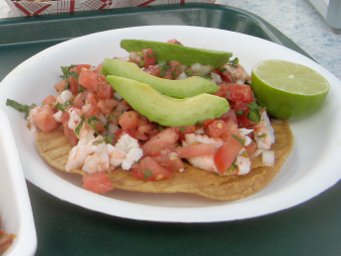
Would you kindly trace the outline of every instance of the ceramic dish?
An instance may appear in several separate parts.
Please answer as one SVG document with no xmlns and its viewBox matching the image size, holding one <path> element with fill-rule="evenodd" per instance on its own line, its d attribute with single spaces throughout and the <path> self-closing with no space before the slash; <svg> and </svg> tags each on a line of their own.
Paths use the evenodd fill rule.
<svg viewBox="0 0 341 256">
<path fill-rule="evenodd" d="M 340 164 L 341 146 L 341 134 L 338 130 L 341 122 L 341 113 L 337 111 L 340 107 L 341 92 L 340 81 L 328 71 L 310 59 L 278 44 L 243 34 L 218 29 L 184 26 L 143 26 L 102 32 L 85 36 L 58 44 L 39 53 L 24 62 L 13 70 L 2 82 L 0 88 L 0 107 L 6 111 L 13 126 L 14 137 L 20 146 L 19 150 L 27 179 L 53 196 L 82 207 L 115 216 L 140 220 L 167 222 L 210 222 L 236 220 L 259 216 L 286 209 L 304 202 L 319 194 L 339 181 L 341 174 Z M 331 88 L 326 103 L 322 109 L 311 117 L 290 124 L 295 140 L 293 152 L 277 176 L 268 187 L 248 198 L 231 202 L 216 202 L 194 196 L 181 194 L 169 195 L 142 194 L 122 191 L 115 191 L 105 196 L 95 194 L 82 189 L 79 178 L 53 170 L 41 158 L 37 152 L 34 144 L 33 135 L 26 127 L 26 123 L 21 114 L 5 106 L 6 99 L 11 98 L 23 103 L 41 102 L 44 97 L 53 91 L 53 86 L 60 78 L 60 66 L 81 63 L 99 64 L 105 57 L 126 56 L 126 52 L 119 47 L 120 40 L 126 38 L 146 39 L 164 41 L 175 38 L 189 46 L 231 51 L 239 58 L 241 64 L 250 72 L 253 66 L 262 60 L 273 58 L 292 61 L 306 65 L 321 73 L 328 79 Z"/>
<path fill-rule="evenodd" d="M 23 171 L 20 162 L 17 149 L 15 145 L 14 136 L 11 130 L 9 122 L 4 112 L 0 110 L 0 161 L 1 165 L 0 170 L 0 208 L 1 228 L 7 232 L 15 235 L 15 238 L 12 244 L 5 253 L 6 256 L 25 255 L 33 255 L 36 249 L 37 241 L 36 234 L 32 212 L 25 180 Z"/>
</svg>

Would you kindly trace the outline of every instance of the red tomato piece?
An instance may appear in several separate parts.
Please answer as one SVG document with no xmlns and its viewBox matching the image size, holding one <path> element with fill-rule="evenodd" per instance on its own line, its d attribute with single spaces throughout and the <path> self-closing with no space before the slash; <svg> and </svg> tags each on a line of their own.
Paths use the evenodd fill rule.
<svg viewBox="0 0 341 256">
<path fill-rule="evenodd" d="M 156 62 L 156 56 L 152 49 L 150 48 L 146 48 L 148 49 L 143 49 L 142 52 L 144 64 L 145 69 L 146 68 L 151 65 L 154 65 Z"/>
<path fill-rule="evenodd" d="M 175 128 L 167 128 L 149 139 L 142 147 L 143 150 L 145 155 L 155 155 L 159 154 L 160 151 L 166 149 L 171 149 L 175 147 L 177 142 L 179 138 L 179 134 Z"/>
<path fill-rule="evenodd" d="M 219 173 L 223 175 L 225 172 L 232 164 L 235 160 L 237 156 L 243 145 L 235 138 L 232 135 L 225 141 L 223 145 L 218 148 L 214 156 L 214 161 L 216 166 Z"/>
<path fill-rule="evenodd" d="M 71 68 L 71 71 L 73 71 L 79 74 L 80 74 L 81 70 L 84 68 L 86 69 L 90 69 L 91 67 L 91 65 L 89 64 L 77 64 L 75 67 Z"/>
<path fill-rule="evenodd" d="M 141 180 L 156 181 L 164 179 L 170 178 L 172 174 L 172 172 L 166 168 L 162 167 L 156 160 L 151 157 L 147 156 L 147 157 L 142 158 L 139 163 L 133 166 L 131 174 L 136 178 Z"/>
<path fill-rule="evenodd" d="M 139 114 L 135 111 L 126 111 L 128 112 L 124 112 L 119 118 L 118 122 L 121 127 L 123 130 L 127 130 L 136 129 L 138 126 L 139 118 Z"/>
<path fill-rule="evenodd" d="M 113 99 L 106 99 L 104 100 L 99 100 L 97 104 L 98 107 L 103 114 L 107 115 L 111 113 L 115 106 L 117 106 L 117 101 Z"/>
<path fill-rule="evenodd" d="M 218 91 L 215 93 L 215 95 L 226 98 L 227 97 L 228 85 L 226 84 L 220 84 L 219 87 Z"/>
<path fill-rule="evenodd" d="M 161 166 L 167 169 L 172 172 L 182 170 L 180 169 L 184 169 L 184 164 L 180 158 L 178 157 L 176 153 L 168 150 L 163 150 L 160 155 L 153 157 Z"/>
<path fill-rule="evenodd" d="M 154 76 L 160 77 L 161 69 L 159 65 L 149 65 L 147 69 L 144 71 Z"/>
<path fill-rule="evenodd" d="M 188 158 L 197 157 L 201 156 L 214 155 L 216 151 L 217 150 L 215 145 L 213 144 L 206 144 L 200 143 L 202 144 L 195 144 L 177 148 L 176 151 L 180 158 Z"/>
<path fill-rule="evenodd" d="M 79 73 L 78 83 L 87 89 L 88 89 L 95 92 L 98 84 L 98 78 L 97 80 L 98 75 L 95 71 L 88 69 L 82 68 L 80 74 Z"/>
<path fill-rule="evenodd" d="M 76 145 L 78 141 L 78 139 L 73 130 L 68 127 L 68 121 L 70 117 L 69 113 L 67 112 L 63 112 L 61 118 L 61 120 L 63 128 L 63 133 L 64 131 L 65 136 L 67 136 L 69 140 L 72 145 Z"/>
<path fill-rule="evenodd" d="M 57 121 L 53 118 L 54 112 L 50 105 L 44 105 L 40 107 L 37 107 L 33 110 L 31 118 L 34 125 L 40 130 L 47 133 L 52 131 L 58 127 L 58 125 Z"/>
<path fill-rule="evenodd" d="M 229 84 L 227 87 L 227 98 L 232 101 L 234 102 L 238 102 L 240 101 L 246 103 L 250 103 L 254 101 L 254 99 L 251 87 L 252 86 L 240 84 Z"/>
<path fill-rule="evenodd" d="M 97 98 L 100 99 L 112 99 L 113 97 L 113 90 L 111 86 L 105 81 L 98 83 L 97 87 L 96 88 Z M 98 77 L 100 81 L 103 77 L 102 75 Z"/>
<path fill-rule="evenodd" d="M 65 90 L 67 84 L 66 80 L 61 80 L 61 81 L 54 85 L 54 87 L 57 92 L 61 92 L 61 91 Z"/>
<path fill-rule="evenodd" d="M 79 85 L 77 80 L 74 76 L 70 76 L 68 79 L 68 84 L 69 88 L 68 88 L 72 93 L 74 96 L 78 94 L 79 90 Z"/>
<path fill-rule="evenodd" d="M 50 105 L 52 107 L 54 106 L 56 101 L 56 97 L 54 95 L 50 95 L 46 97 L 43 101 L 43 105 Z"/>
<path fill-rule="evenodd" d="M 211 137 L 216 138 L 220 138 L 223 134 L 227 132 L 228 128 L 227 123 L 222 120 L 214 120 L 210 125 L 209 124 L 205 130 L 206 134 Z"/>
<path fill-rule="evenodd" d="M 82 181 L 83 183 L 83 188 L 92 192 L 100 194 L 104 194 L 112 190 L 113 190 L 113 185 L 111 180 L 107 173 L 103 172 L 95 172 L 95 173 L 83 175 Z"/>
<path fill-rule="evenodd" d="M 81 109 L 85 103 L 85 101 L 87 94 L 86 92 L 82 92 L 78 94 L 77 94 L 73 101 L 73 106 L 77 108 Z"/>
</svg>

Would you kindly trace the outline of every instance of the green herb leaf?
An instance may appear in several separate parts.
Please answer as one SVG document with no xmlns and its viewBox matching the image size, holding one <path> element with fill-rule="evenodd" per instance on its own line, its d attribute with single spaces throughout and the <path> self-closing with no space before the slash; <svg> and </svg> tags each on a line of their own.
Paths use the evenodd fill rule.
<svg viewBox="0 0 341 256">
<path fill-rule="evenodd" d="M 65 111 L 70 105 L 71 107 L 71 103 L 68 101 L 63 102 L 65 103 L 58 103 L 55 105 L 56 109 L 63 111 Z"/>
<path fill-rule="evenodd" d="M 233 66 L 237 66 L 239 64 L 239 60 L 236 56 L 235 58 L 229 61 L 229 64 Z"/>
<path fill-rule="evenodd" d="M 25 118 L 26 120 L 28 116 L 31 109 L 37 106 L 36 104 L 26 105 L 27 104 L 22 104 L 14 100 L 8 99 L 6 101 L 6 105 L 11 107 L 15 109 L 20 112 L 24 113 L 25 114 Z"/>
<path fill-rule="evenodd" d="M 253 102 L 248 105 L 250 112 L 249 110 L 248 118 L 252 121 L 256 123 L 259 123 L 261 119 L 261 117 L 260 113 L 261 107 L 255 102 Z"/>
<path fill-rule="evenodd" d="M 79 136 L 81 128 L 82 128 L 85 118 L 83 115 L 81 118 L 81 120 L 77 126 L 76 126 L 75 130 L 75 134 L 78 136 Z"/>
<path fill-rule="evenodd" d="M 148 169 L 147 169 L 143 171 L 144 178 L 147 179 L 151 177 L 152 177 L 153 173 L 152 170 Z"/>
<path fill-rule="evenodd" d="M 66 82 L 66 87 L 63 89 L 69 89 L 69 79 L 70 77 L 74 77 L 77 81 L 79 77 L 79 74 L 76 72 L 70 70 L 74 67 L 75 67 L 75 65 L 71 65 L 69 66 L 61 66 L 62 74 L 61 78 L 65 80 Z"/>
<path fill-rule="evenodd" d="M 242 138 L 241 138 L 235 134 L 232 134 L 232 137 L 238 141 L 241 145 L 244 145 L 245 144 L 245 140 Z"/>
</svg>

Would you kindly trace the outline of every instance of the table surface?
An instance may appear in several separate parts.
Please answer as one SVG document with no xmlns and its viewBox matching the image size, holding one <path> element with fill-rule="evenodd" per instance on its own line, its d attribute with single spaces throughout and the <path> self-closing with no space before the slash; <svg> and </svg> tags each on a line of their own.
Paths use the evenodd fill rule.
<svg viewBox="0 0 341 256">
<path fill-rule="evenodd" d="M 274 26 L 291 39 L 318 62 L 341 80 L 341 31 L 337 31 L 332 29 L 312 6 L 308 0 L 260 0 L 256 1 L 252 0 L 216 0 L 216 4 L 228 5 L 234 7 L 246 10 L 259 16 Z M 18 14 L 11 10 L 4 0 L 0 1 L 0 18 L 17 16 Z"/>
</svg>

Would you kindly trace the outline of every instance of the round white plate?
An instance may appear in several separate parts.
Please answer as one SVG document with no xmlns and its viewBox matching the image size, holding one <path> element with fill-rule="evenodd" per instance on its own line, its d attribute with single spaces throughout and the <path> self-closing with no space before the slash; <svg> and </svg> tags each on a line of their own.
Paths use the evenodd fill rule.
<svg viewBox="0 0 341 256">
<path fill-rule="evenodd" d="M 341 124 L 341 82 L 325 69 L 308 58 L 289 49 L 268 41 L 238 33 L 217 29 L 183 26 L 146 26 L 107 31 L 76 38 L 51 47 L 35 55 L 18 66 L 0 83 L 0 106 L 9 116 L 27 180 L 56 197 L 85 208 L 111 215 L 139 220 L 167 222 L 211 222 L 236 220 L 265 215 L 297 205 L 317 195 L 338 182 L 341 176 L 341 134 L 338 130 Z M 60 78 L 60 66 L 83 63 L 99 64 L 105 57 L 126 56 L 126 52 L 119 47 L 120 40 L 131 38 L 164 41 L 174 38 L 189 46 L 229 51 L 239 58 L 241 64 L 250 72 L 253 66 L 261 60 L 273 58 L 297 62 L 311 67 L 326 77 L 330 84 L 330 92 L 323 108 L 317 113 L 301 121 L 291 122 L 291 126 L 295 139 L 295 145 L 292 153 L 278 175 L 267 188 L 247 198 L 231 202 L 217 202 L 195 196 L 182 194 L 162 195 L 115 191 L 105 196 L 95 194 L 82 189 L 79 177 L 58 172 L 49 167 L 41 158 L 37 152 L 34 144 L 33 135 L 27 128 L 23 115 L 4 105 L 7 98 L 14 99 L 24 104 L 40 103 L 43 98 L 53 92 L 53 86 Z"/>
</svg>

